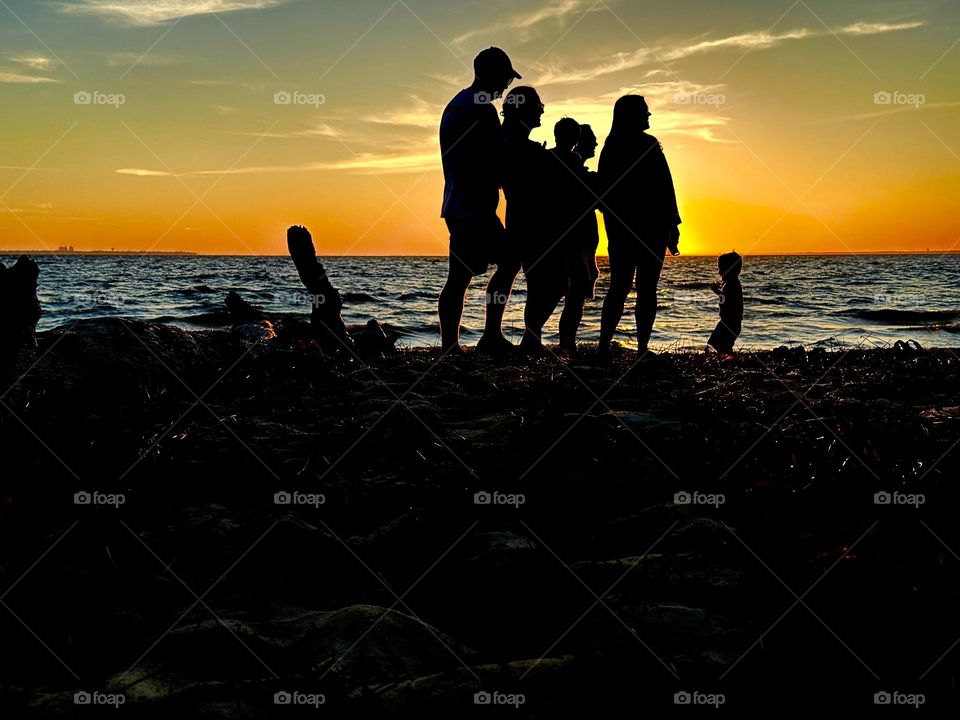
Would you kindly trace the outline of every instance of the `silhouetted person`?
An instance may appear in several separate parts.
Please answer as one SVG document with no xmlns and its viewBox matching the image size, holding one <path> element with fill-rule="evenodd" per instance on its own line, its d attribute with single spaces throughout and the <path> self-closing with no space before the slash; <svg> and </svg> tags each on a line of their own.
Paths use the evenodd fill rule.
<svg viewBox="0 0 960 720">
<path fill-rule="evenodd" d="M 718 256 L 718 270 L 722 281 L 711 285 L 711 289 L 719 296 L 719 311 L 720 319 L 707 343 L 720 353 L 727 354 L 732 353 L 734 345 L 741 332 L 744 309 L 743 292 L 739 276 L 742 270 L 742 258 L 736 251 Z"/>
<path fill-rule="evenodd" d="M 486 317 L 484 333 L 478 345 L 479 351 L 497 354 L 512 351 L 512 344 L 502 335 L 502 321 L 507 301 L 520 268 L 519 258 L 506 243 L 504 228 L 496 213 L 499 202 L 500 166 L 503 156 L 503 138 L 500 123 L 492 101 L 500 97 L 513 80 L 521 77 L 513 68 L 510 60 L 504 51 L 491 47 L 481 52 L 474 60 L 475 78 L 471 86 L 459 92 L 444 109 L 440 126 L 440 143 L 445 183 L 442 212 L 450 233 L 449 271 L 446 283 L 440 295 L 438 307 L 443 351 L 462 354 L 459 338 L 465 295 L 474 276 L 484 273 L 492 263 L 498 266 L 487 287 Z"/>
<path fill-rule="evenodd" d="M 552 180 L 560 170 L 554 158 L 543 145 L 529 139 L 530 132 L 541 125 L 544 106 L 536 90 L 530 87 L 518 87 L 508 93 L 503 102 L 503 131 L 506 144 L 503 186 L 506 199 L 506 229 L 509 242 L 520 250 L 522 265 L 527 281 L 527 299 L 524 311 L 525 330 L 521 346 L 522 351 L 534 353 L 542 351 L 540 335 L 543 326 L 557 305 L 564 290 L 565 280 L 562 268 L 563 256 L 554 236 L 551 215 L 553 211 Z"/>
<path fill-rule="evenodd" d="M 639 358 L 646 354 L 657 310 L 657 289 L 667 248 L 677 255 L 680 218 L 671 174 L 660 144 L 655 137 L 648 135 L 650 111 L 643 96 L 623 96 L 615 103 L 612 127 L 601 154 L 599 165 L 600 182 L 605 191 L 601 207 L 609 241 L 610 287 L 603 305 L 599 351 L 602 355 L 607 353 L 623 313 L 625 302 L 635 281 L 637 294 L 636 317 Z"/>
<path fill-rule="evenodd" d="M 36 262 L 26 256 L 21 256 L 14 265 L 7 268 L 0 262 L 0 317 L 3 323 L 3 327 L 0 333 L 0 377 L 14 374 L 20 361 L 26 355 L 31 355 L 36 346 L 35 329 L 41 315 L 41 309 L 37 295 L 37 282 L 39 275 L 39 267 Z M 0 394 L 8 388 L 4 386 L 0 390 Z"/>
<path fill-rule="evenodd" d="M 574 354 L 576 350 L 576 337 L 583 315 L 586 300 L 594 297 L 599 271 L 596 261 L 596 251 L 599 244 L 599 236 L 596 213 L 597 199 L 601 194 L 596 173 L 590 172 L 583 164 L 596 155 L 597 139 L 589 125 L 580 125 L 574 148 L 568 152 L 567 148 L 573 137 L 572 127 L 568 130 L 560 125 L 570 118 L 565 118 L 558 122 L 555 132 L 557 146 L 554 151 L 558 156 L 569 160 L 571 173 L 580 185 L 575 187 L 578 195 L 568 207 L 560 208 L 569 219 L 570 234 L 569 241 L 566 245 L 568 285 L 559 324 L 560 349 L 563 354 Z"/>
<path fill-rule="evenodd" d="M 571 257 L 575 241 L 575 223 L 585 214 L 587 189 L 579 175 L 583 161 L 573 152 L 580 135 L 580 125 L 571 118 L 563 118 L 556 124 L 554 131 L 556 146 L 545 155 L 538 150 L 537 156 L 550 159 L 538 176 L 530 178 L 529 182 L 535 185 L 541 204 L 539 212 L 530 212 L 533 221 L 524 236 L 524 269 L 528 287 L 528 295 L 525 310 L 525 332 L 521 347 L 528 352 L 539 354 L 543 352 L 542 337 L 543 327 L 569 289 L 571 272 Z M 531 120 L 539 126 L 539 116 Z"/>
</svg>

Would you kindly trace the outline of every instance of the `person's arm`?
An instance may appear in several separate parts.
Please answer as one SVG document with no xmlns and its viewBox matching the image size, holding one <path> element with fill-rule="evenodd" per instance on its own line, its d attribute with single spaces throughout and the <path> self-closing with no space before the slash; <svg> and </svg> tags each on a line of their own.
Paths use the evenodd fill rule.
<svg viewBox="0 0 960 720">
<path fill-rule="evenodd" d="M 734 284 L 733 293 L 733 304 L 736 312 L 736 316 L 740 319 L 742 319 L 744 311 L 744 302 L 742 285 L 739 281 Z"/>
<path fill-rule="evenodd" d="M 671 171 L 664 155 L 662 156 L 663 168 L 663 184 L 665 199 L 665 205 L 668 215 L 670 223 L 677 226 L 682 224 Z"/>
<path fill-rule="evenodd" d="M 598 208 L 601 212 L 609 213 L 608 207 L 616 207 L 616 196 L 623 193 L 625 184 L 629 179 L 624 177 L 624 173 L 629 166 L 624 166 L 621 158 L 617 153 L 610 150 L 605 146 L 601 154 L 598 166 L 596 185 L 597 194 L 601 199 Z"/>
<path fill-rule="evenodd" d="M 678 246 L 680 237 L 679 226 L 682 222 L 679 212 L 675 189 L 669 165 L 661 146 L 657 154 L 657 162 L 659 166 L 659 181 L 668 235 L 667 245 L 671 253 L 676 256 L 680 254 Z"/>
<path fill-rule="evenodd" d="M 442 158 L 444 166 L 454 171 L 457 175 L 464 170 L 464 157 L 463 148 L 469 141 L 463 138 L 464 131 L 463 116 L 459 109 L 449 106 L 442 115 L 440 127 L 440 145 Z"/>
</svg>

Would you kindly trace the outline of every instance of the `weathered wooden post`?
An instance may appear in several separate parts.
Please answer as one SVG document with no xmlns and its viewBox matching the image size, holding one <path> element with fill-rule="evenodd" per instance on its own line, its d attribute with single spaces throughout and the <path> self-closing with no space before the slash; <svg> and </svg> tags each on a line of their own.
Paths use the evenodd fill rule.
<svg viewBox="0 0 960 720">
<path fill-rule="evenodd" d="M 312 236 L 306 228 L 301 226 L 293 226 L 288 229 L 288 250 L 297 268 L 300 278 L 306 289 L 312 309 L 311 314 L 311 323 L 317 332 L 318 340 L 325 349 L 332 351 L 344 350 L 344 346 L 350 349 L 354 349 L 354 342 L 346 328 L 341 315 L 342 301 L 340 294 L 332 285 L 322 264 L 317 258 Z"/>
</svg>

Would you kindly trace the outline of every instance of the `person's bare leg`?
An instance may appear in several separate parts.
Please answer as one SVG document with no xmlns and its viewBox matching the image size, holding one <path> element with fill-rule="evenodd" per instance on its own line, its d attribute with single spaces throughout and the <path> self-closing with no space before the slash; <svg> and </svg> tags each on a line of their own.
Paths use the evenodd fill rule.
<svg viewBox="0 0 960 720">
<path fill-rule="evenodd" d="M 486 294 L 486 312 L 484 333 L 478 345 L 479 350 L 483 346 L 494 352 L 502 351 L 514 348 L 508 339 L 503 335 L 502 326 L 505 310 L 510 298 L 515 280 L 520 270 L 520 262 L 500 263 L 488 283 Z"/>
<path fill-rule="evenodd" d="M 466 293 L 473 277 L 459 262 L 452 260 L 449 268 L 447 280 L 439 296 L 438 311 L 441 329 L 441 343 L 443 352 L 459 349 L 460 345 L 460 330 Z"/>
<path fill-rule="evenodd" d="M 638 286 L 635 314 L 638 343 L 638 353 L 643 353 L 647 351 L 657 312 L 657 302 L 656 287 L 651 290 L 647 288 L 642 289 Z"/>
<path fill-rule="evenodd" d="M 536 285 L 531 289 L 528 277 L 528 297 L 524 312 L 525 332 L 520 346 L 525 352 L 538 353 L 543 350 L 542 339 L 542 331 L 544 326 L 557 307 L 562 296 L 562 289 L 541 288 Z"/>
<path fill-rule="evenodd" d="M 631 264 L 610 264 L 611 275 L 609 288 L 602 307 L 600 339 L 597 352 L 604 354 L 609 352 L 611 343 L 623 314 L 626 300 L 633 284 L 637 265 Z"/>
<path fill-rule="evenodd" d="M 572 295 L 568 293 L 564 304 L 559 323 L 560 349 L 563 353 L 576 353 L 576 338 L 583 317 L 586 298 L 581 295 Z"/>
<path fill-rule="evenodd" d="M 638 353 L 644 353 L 648 350 L 648 346 L 657 313 L 658 300 L 657 289 L 663 265 L 663 255 L 653 254 L 649 257 L 644 257 L 638 265 L 636 276 L 637 300 L 635 312 L 638 341 Z"/>
</svg>

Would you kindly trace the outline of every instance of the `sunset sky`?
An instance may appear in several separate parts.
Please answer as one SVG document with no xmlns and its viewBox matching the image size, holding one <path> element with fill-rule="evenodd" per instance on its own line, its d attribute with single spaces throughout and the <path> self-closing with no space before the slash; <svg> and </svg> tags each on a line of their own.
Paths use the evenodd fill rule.
<svg viewBox="0 0 960 720">
<path fill-rule="evenodd" d="M 470 83 L 472 58 L 482 47 L 501 45 L 547 104 L 544 125 L 533 136 L 552 145 L 552 125 L 564 115 L 592 124 L 602 144 L 609 128 L 612 104 L 621 93 L 646 94 L 654 114 L 651 121 L 671 164 L 683 215 L 681 249 L 688 253 L 930 250 L 960 250 L 960 3 L 955 0 L 679 0 L 667 3 L 597 0 L 0 0 L 0 250 L 54 248 L 148 250 L 270 254 L 285 253 L 284 227 L 295 222 L 311 227 L 322 254 L 446 254 L 447 235 L 439 215 L 442 190 L 437 130 L 441 109 L 455 92 Z M 277 93 L 290 93 L 297 101 L 278 105 Z"/>
</svg>

